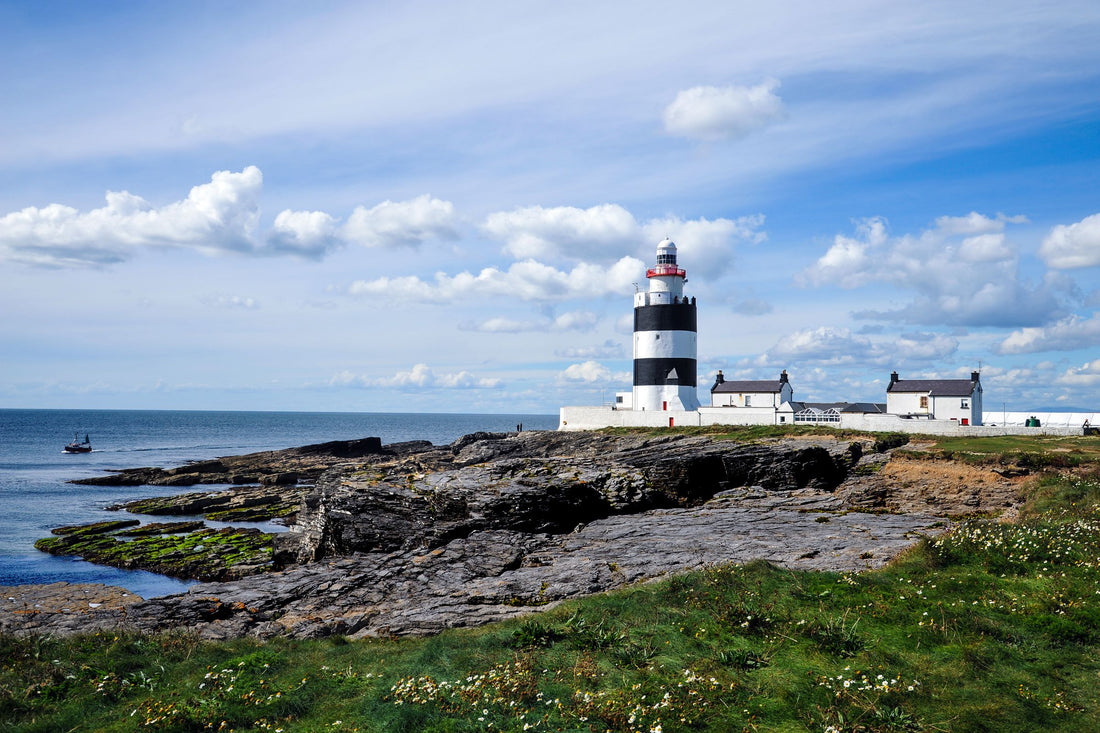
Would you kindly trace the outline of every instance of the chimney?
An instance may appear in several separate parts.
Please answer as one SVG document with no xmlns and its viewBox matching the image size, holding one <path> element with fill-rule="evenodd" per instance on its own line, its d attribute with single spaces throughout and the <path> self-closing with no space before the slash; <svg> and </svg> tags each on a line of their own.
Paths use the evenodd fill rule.
<svg viewBox="0 0 1100 733">
<path fill-rule="evenodd" d="M 899 380 L 899 376 L 896 370 L 892 372 L 890 379 L 890 385 L 896 384 Z"/>
<path fill-rule="evenodd" d="M 724 378 L 723 374 L 721 370 L 717 371 L 716 379 L 714 385 L 711 389 L 711 392 L 718 388 L 718 386 L 724 383 Z"/>
<path fill-rule="evenodd" d="M 971 376 L 971 381 L 975 382 L 979 381 L 980 377 L 980 372 L 976 371 L 972 371 Z"/>
<path fill-rule="evenodd" d="M 784 369 L 780 375 L 780 380 L 779 380 L 781 384 L 788 383 L 788 372 Z"/>
</svg>

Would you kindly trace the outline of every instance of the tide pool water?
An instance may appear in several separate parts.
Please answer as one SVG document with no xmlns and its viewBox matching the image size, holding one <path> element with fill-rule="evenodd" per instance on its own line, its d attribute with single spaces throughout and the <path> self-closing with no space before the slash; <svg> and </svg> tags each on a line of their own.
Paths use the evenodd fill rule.
<svg viewBox="0 0 1100 733">
<path fill-rule="evenodd" d="M 464 434 L 479 431 L 513 431 L 520 422 L 527 429 L 556 429 L 558 420 L 555 415 L 516 415 L 244 412 L 191 411 L 42 410 L 0 409 L 0 585 L 49 583 L 59 581 L 104 583 L 123 587 L 146 598 L 180 592 L 191 583 L 141 571 L 128 571 L 95 565 L 76 558 L 55 557 L 35 550 L 32 544 L 55 527 L 122 518 L 149 519 L 106 510 L 109 505 L 144 497 L 176 494 L 194 489 L 155 487 L 92 487 L 67 482 L 127 468 L 148 466 L 173 467 L 190 461 L 325 442 L 376 436 L 385 444 L 410 440 L 428 440 L 438 445 L 449 443 Z M 62 449 L 76 435 L 90 435 L 92 453 L 66 454 Z"/>
</svg>

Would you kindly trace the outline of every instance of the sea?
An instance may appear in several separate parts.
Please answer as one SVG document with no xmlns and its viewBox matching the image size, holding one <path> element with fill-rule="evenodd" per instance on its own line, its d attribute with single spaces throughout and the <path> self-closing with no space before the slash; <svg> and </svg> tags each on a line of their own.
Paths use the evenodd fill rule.
<svg viewBox="0 0 1100 733">
<path fill-rule="evenodd" d="M 123 518 L 147 521 L 172 521 L 171 517 L 146 517 L 105 509 L 111 505 L 135 499 L 219 487 L 99 487 L 74 484 L 70 481 L 128 468 L 152 466 L 171 468 L 191 461 L 326 442 L 376 436 L 385 444 L 413 440 L 427 440 L 437 445 L 447 444 L 468 433 L 485 431 L 552 430 L 558 427 L 557 415 L 345 413 L 212 411 L 0 409 L 0 586 L 59 582 L 111 584 L 148 598 L 182 592 L 192 583 L 148 572 L 122 570 L 89 563 L 77 557 L 57 557 L 36 550 L 33 543 L 57 527 Z M 62 448 L 77 436 L 82 442 L 87 434 L 93 449 L 89 454 L 67 454 Z M 256 526 L 268 531 L 286 531 L 280 524 L 236 522 L 233 526 Z M 208 522 L 215 527 L 228 525 Z"/>
</svg>

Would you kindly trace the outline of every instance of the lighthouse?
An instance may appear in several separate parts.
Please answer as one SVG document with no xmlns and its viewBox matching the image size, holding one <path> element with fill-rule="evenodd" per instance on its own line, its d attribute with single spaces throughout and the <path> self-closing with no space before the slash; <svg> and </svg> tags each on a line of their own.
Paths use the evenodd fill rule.
<svg viewBox="0 0 1100 733">
<path fill-rule="evenodd" d="M 697 366 L 697 323 L 695 299 L 684 296 L 683 287 L 687 280 L 685 270 L 678 267 L 676 246 L 669 237 L 658 243 L 656 265 L 647 270 L 648 290 L 636 292 L 634 297 L 633 410 L 677 410 L 694 411 L 700 407 L 696 392 Z"/>
</svg>

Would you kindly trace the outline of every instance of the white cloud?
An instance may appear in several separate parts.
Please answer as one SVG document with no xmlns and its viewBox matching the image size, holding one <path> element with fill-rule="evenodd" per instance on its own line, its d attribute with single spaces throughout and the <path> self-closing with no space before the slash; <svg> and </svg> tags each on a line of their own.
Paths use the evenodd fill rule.
<svg viewBox="0 0 1100 733">
<path fill-rule="evenodd" d="M 159 208 L 126 191 L 106 193 L 106 206 L 83 213 L 62 204 L 51 204 L 42 208 L 30 207 L 0 217 L 0 259 L 54 267 L 99 265 L 126 260 L 137 248 L 164 246 L 192 248 L 206 253 L 251 250 L 259 215 L 259 200 L 263 178 L 259 168 L 249 166 L 240 172 L 220 171 L 213 173 L 210 183 L 194 186 L 186 199 Z"/>
<path fill-rule="evenodd" d="M 234 309 L 253 309 L 258 308 L 258 304 L 254 298 L 235 295 L 221 295 L 214 299 L 213 303 L 219 307 Z"/>
<path fill-rule="evenodd" d="M 581 263 L 568 272 L 531 260 L 513 263 L 506 271 L 493 267 L 483 269 L 477 274 L 463 272 L 453 276 L 437 273 L 432 283 L 413 276 L 391 278 L 384 277 L 369 281 L 355 281 L 347 291 L 353 295 L 373 295 L 410 300 L 443 303 L 474 296 L 482 297 L 503 296 L 528 301 L 551 301 L 629 293 L 645 265 L 632 257 L 624 257 L 610 267 Z"/>
<path fill-rule="evenodd" d="M 894 338 L 876 339 L 854 334 L 847 328 L 820 327 L 796 331 L 784 336 L 755 363 L 760 366 L 804 361 L 835 365 L 846 364 L 894 364 L 930 361 L 946 358 L 957 352 L 959 343 L 955 337 L 933 333 L 916 333 L 902 334 Z"/>
<path fill-rule="evenodd" d="M 1040 247 L 1039 255 L 1050 267 L 1058 269 L 1074 269 L 1100 265 L 1100 214 L 1094 214 L 1076 223 L 1069 225 L 1058 225 L 1052 228 Z"/>
<path fill-rule="evenodd" d="M 977 263 L 1002 261 L 1012 258 L 1014 254 L 1005 241 L 1004 233 L 987 233 L 965 238 L 961 243 L 958 250 L 960 256 L 964 261 Z"/>
<path fill-rule="evenodd" d="M 335 220 L 329 214 L 319 211 L 298 211 L 284 210 L 277 215 L 272 229 L 268 236 L 268 244 L 273 252 L 287 252 L 318 259 L 340 243 L 336 235 Z"/>
<path fill-rule="evenodd" d="M 932 361 L 945 358 L 957 352 L 959 345 L 958 339 L 949 335 L 930 333 L 920 333 L 918 334 L 903 334 L 891 343 L 880 344 L 876 345 L 876 354 L 884 361 L 894 360 L 907 362 L 916 361 Z"/>
<path fill-rule="evenodd" d="M 1041 324 L 1063 311 L 1060 299 L 1073 294 L 1065 282 L 1049 274 L 1036 285 L 1021 280 L 1018 256 L 1001 231 L 1006 222 L 1016 223 L 1021 218 L 998 215 L 996 221 L 973 213 L 965 217 L 940 217 L 936 226 L 914 235 L 890 237 L 885 219 L 874 218 L 858 222 L 855 237 L 837 235 L 832 246 L 815 264 L 795 276 L 799 284 L 818 286 L 833 285 L 850 289 L 884 282 L 899 291 L 915 292 L 915 300 L 895 310 L 856 312 L 857 317 L 925 324 L 977 326 L 1012 326 Z"/>
<path fill-rule="evenodd" d="M 1005 222 L 1010 219 L 1001 215 L 996 218 L 990 218 L 973 211 L 968 214 L 960 217 L 944 216 L 938 217 L 935 221 L 937 229 L 945 234 L 954 235 L 977 235 L 1003 231 Z M 1022 218 L 1016 217 L 1011 219 L 1016 223 L 1020 223 Z"/>
<path fill-rule="evenodd" d="M 436 373 L 428 364 L 418 363 L 407 371 L 398 372 L 391 377 L 371 377 L 363 375 L 357 375 L 349 371 L 338 372 L 330 381 L 331 386 L 349 386 L 428 389 L 433 388 L 458 389 L 490 389 L 502 386 L 501 380 L 494 378 L 479 378 L 465 370 L 455 373 Z"/>
<path fill-rule="evenodd" d="M 770 80 L 753 87 L 733 86 L 723 87 L 699 86 L 679 92 L 673 102 L 664 110 L 663 119 L 666 131 L 674 135 L 703 140 L 717 140 L 741 138 L 784 117 L 785 111 L 782 101 L 773 91 L 779 87 L 778 80 Z"/>
<path fill-rule="evenodd" d="M 1081 367 L 1071 368 L 1067 370 L 1054 381 L 1059 384 L 1071 386 L 1091 386 L 1100 384 L 1100 359 L 1083 364 Z"/>
<path fill-rule="evenodd" d="M 740 242 L 757 243 L 766 240 L 766 234 L 760 230 L 764 222 L 762 214 L 731 218 L 684 220 L 672 216 L 638 223 L 628 211 L 616 205 L 608 204 L 587 209 L 564 207 L 549 209 L 534 207 L 489 215 L 482 229 L 490 235 L 505 241 L 505 251 L 514 256 L 606 263 L 621 259 L 624 252 L 651 259 L 657 243 L 668 235 L 676 242 L 680 261 L 696 278 L 703 279 L 714 278 L 725 272 L 732 265 L 735 243 Z M 645 269 L 642 264 L 629 279 L 635 283 Z"/>
<path fill-rule="evenodd" d="M 794 359 L 807 359 L 834 363 L 851 362 L 857 357 L 866 357 L 871 350 L 871 343 L 869 339 L 853 336 L 850 330 L 844 328 L 818 327 L 793 332 L 783 337 L 768 351 L 766 363 Z"/>
<path fill-rule="evenodd" d="M 386 201 L 369 209 L 362 206 L 356 207 L 340 233 L 345 240 L 369 247 L 414 247 L 429 239 L 453 239 L 458 236 L 457 229 L 458 220 L 451 202 L 440 200 L 425 194 L 409 201 L 399 202 Z"/>
<path fill-rule="evenodd" d="M 997 351 L 1002 354 L 1018 354 L 1057 350 L 1062 351 L 1069 351 L 1100 346 L 1100 316 L 1094 315 L 1086 319 L 1074 314 L 1047 327 L 1028 327 L 1013 332 L 998 346 Z"/>
<path fill-rule="evenodd" d="M 505 317 L 494 317 L 477 324 L 463 324 L 458 327 L 462 330 L 475 331 L 486 333 L 515 333 L 539 331 L 590 331 L 599 320 L 596 314 L 586 311 L 574 311 L 551 318 L 542 318 L 535 320 L 518 320 Z"/>
<path fill-rule="evenodd" d="M 696 220 L 682 220 L 677 217 L 650 220 L 643 225 L 644 240 L 648 243 L 647 254 L 652 258 L 655 245 L 666 236 L 672 237 L 677 246 L 679 264 L 689 271 L 689 276 L 702 280 L 714 278 L 728 270 L 733 262 L 734 242 L 760 243 L 766 239 L 766 234 L 759 230 L 764 224 L 764 215 L 750 215 L 733 219 L 721 218 L 710 220 L 701 218 Z"/>
<path fill-rule="evenodd" d="M 461 330 L 476 331 L 487 333 L 518 333 L 532 331 L 538 327 L 538 323 L 534 321 L 520 321 L 503 317 L 495 317 L 477 324 L 466 324 L 458 326 Z"/>
<path fill-rule="evenodd" d="M 553 319 L 552 329 L 560 331 L 588 331 L 595 327 L 599 319 L 596 314 L 588 311 L 571 311 L 573 312 L 564 313 Z"/>
<path fill-rule="evenodd" d="M 871 280 L 875 271 L 875 263 L 869 252 L 883 246 L 887 239 L 887 222 L 881 218 L 872 218 L 856 222 L 857 238 L 852 238 L 839 234 L 835 236 L 834 243 L 814 265 L 801 273 L 797 278 L 799 282 L 818 286 L 832 284 L 845 288 L 854 288 L 865 284 Z"/>
<path fill-rule="evenodd" d="M 370 209 L 357 207 L 345 225 L 338 228 L 336 219 L 326 212 L 284 210 L 278 214 L 267 234 L 258 233 L 263 176 L 259 168 L 250 165 L 239 172 L 215 171 L 210 182 L 193 187 L 186 199 L 158 207 L 127 191 L 107 191 L 105 206 L 85 212 L 60 204 L 26 208 L 0 217 L 0 260 L 54 267 L 81 267 L 124 262 L 142 249 L 161 247 L 189 248 L 207 254 L 230 252 L 271 255 L 289 254 L 318 259 L 348 240 L 371 247 L 414 246 L 430 238 L 455 238 L 457 219 L 452 204 L 426 195 L 404 202 L 386 201 Z"/>
<path fill-rule="evenodd" d="M 482 227 L 487 234 L 505 243 L 504 251 L 516 258 L 558 259 L 611 262 L 627 253 L 648 258 L 652 257 L 657 243 L 668 236 L 676 242 L 682 264 L 705 276 L 712 276 L 725 271 L 731 264 L 734 244 L 739 241 L 757 243 L 766 240 L 766 235 L 761 230 L 765 218 L 759 214 L 730 219 L 725 218 L 686 220 L 671 216 L 639 223 L 629 211 L 615 204 L 604 204 L 586 209 L 567 207 L 546 208 L 535 206 L 489 215 Z"/>
<path fill-rule="evenodd" d="M 604 384 L 632 382 L 634 376 L 628 372 L 614 373 L 605 366 L 593 360 L 571 365 L 559 374 L 559 382 L 567 383 Z"/>
<path fill-rule="evenodd" d="M 600 259 L 621 257 L 623 252 L 637 249 L 640 231 L 633 215 L 622 207 L 614 204 L 604 204 L 585 209 L 570 207 L 544 208 L 540 206 L 527 207 L 508 212 L 497 212 L 489 215 L 482 227 L 490 236 L 505 242 L 505 251 L 516 259 L 565 257 L 573 259 Z"/>
</svg>

